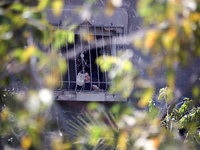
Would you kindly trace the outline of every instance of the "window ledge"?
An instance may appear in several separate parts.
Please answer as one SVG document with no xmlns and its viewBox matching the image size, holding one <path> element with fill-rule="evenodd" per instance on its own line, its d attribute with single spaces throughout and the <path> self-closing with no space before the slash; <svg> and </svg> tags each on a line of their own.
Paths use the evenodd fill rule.
<svg viewBox="0 0 200 150">
<path fill-rule="evenodd" d="M 99 92 L 93 91 L 87 92 L 83 91 L 79 92 L 69 91 L 54 91 L 55 100 L 58 101 L 89 101 L 106 102 L 116 102 L 114 101 L 118 102 L 120 101 L 124 102 L 128 100 L 124 98 L 119 94 L 118 93 L 116 94 L 111 94 L 107 92 Z"/>
</svg>

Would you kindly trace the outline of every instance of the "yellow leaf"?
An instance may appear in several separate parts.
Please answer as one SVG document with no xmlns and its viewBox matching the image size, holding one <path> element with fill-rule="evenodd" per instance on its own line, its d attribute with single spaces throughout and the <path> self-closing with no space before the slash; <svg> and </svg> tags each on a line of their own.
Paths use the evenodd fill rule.
<svg viewBox="0 0 200 150">
<path fill-rule="evenodd" d="M 170 56 L 166 56 L 165 60 L 165 64 L 167 67 L 171 67 L 173 62 L 172 60 L 173 60 L 171 56 L 169 55 Z"/>
<path fill-rule="evenodd" d="M 176 14 L 176 12 L 178 8 L 177 6 L 179 6 L 174 4 L 176 3 L 172 2 L 168 2 L 167 5 L 166 12 L 167 18 L 168 18 L 170 22 L 176 22 L 176 15 L 173 14 Z"/>
<path fill-rule="evenodd" d="M 200 90 L 198 86 L 195 86 L 192 90 L 193 96 L 195 99 L 199 97 Z"/>
<path fill-rule="evenodd" d="M 63 0 L 54 0 L 52 3 L 53 13 L 55 16 L 59 16 L 61 14 L 63 5 L 64 4 Z"/>
<path fill-rule="evenodd" d="M 149 103 L 149 102 L 152 98 L 154 93 L 154 89 L 153 88 L 149 88 L 142 94 L 141 98 L 138 103 L 138 106 L 142 108 L 146 107 Z"/>
<path fill-rule="evenodd" d="M 146 46 L 144 47 L 149 49 L 152 48 L 158 36 L 158 32 L 153 30 L 151 30 L 147 32 L 147 34 L 144 45 Z"/>
<path fill-rule="evenodd" d="M 44 10 L 46 8 L 49 1 L 50 0 L 39 0 L 38 9 L 39 10 Z"/>
<path fill-rule="evenodd" d="M 68 33 L 68 37 L 67 38 L 69 43 L 73 43 L 74 41 L 74 33 L 69 31 Z"/>
<path fill-rule="evenodd" d="M 58 82 L 60 75 L 61 74 L 57 73 L 55 72 L 56 71 L 52 72 L 52 74 L 45 76 L 44 81 L 45 85 L 50 88 L 51 88 L 55 87 L 58 83 Z"/>
<path fill-rule="evenodd" d="M 66 72 L 68 67 L 65 60 L 62 58 L 61 57 L 58 61 L 58 65 L 59 69 L 62 73 L 65 73 Z"/>
<path fill-rule="evenodd" d="M 52 141 L 51 145 L 53 149 L 54 150 L 62 150 L 63 148 L 62 139 L 60 137 L 56 136 L 55 137 Z"/>
<path fill-rule="evenodd" d="M 63 144 L 62 148 L 63 146 L 63 150 L 71 150 L 72 148 L 72 144 L 70 143 L 67 143 Z"/>
<path fill-rule="evenodd" d="M 108 16 L 112 16 L 114 12 L 114 7 L 111 1 L 112 0 L 108 0 L 107 2 L 107 6 L 105 10 L 105 14 Z"/>
<path fill-rule="evenodd" d="M 195 13 L 191 13 L 189 17 L 190 19 L 191 20 L 195 22 L 199 21 L 200 19 L 200 13 L 196 12 Z"/>
<path fill-rule="evenodd" d="M 31 45 L 27 47 L 23 53 L 21 59 L 22 62 L 25 62 L 29 60 L 31 56 L 35 53 L 36 49 L 37 48 L 33 45 Z"/>
<path fill-rule="evenodd" d="M 162 42 L 166 50 L 170 50 L 172 46 L 173 41 L 177 34 L 177 31 L 173 28 L 171 28 L 167 33 L 163 34 L 162 38 Z"/>
<path fill-rule="evenodd" d="M 184 30 L 187 35 L 190 36 L 192 33 L 192 31 L 189 20 L 185 20 L 187 19 L 183 20 L 183 24 L 182 22 L 183 28 Z"/>
<path fill-rule="evenodd" d="M 123 66 L 123 70 L 126 71 L 130 72 L 133 68 L 132 65 L 131 61 L 127 60 L 129 61 L 125 61 Z"/>
<path fill-rule="evenodd" d="M 168 34 L 167 32 L 168 36 L 170 36 L 172 40 L 176 37 L 177 33 L 177 30 L 175 28 L 171 28 L 168 32 Z"/>
<path fill-rule="evenodd" d="M 153 140 L 154 148 L 158 148 L 159 144 L 160 146 L 160 142 L 159 138 L 153 138 Z"/>
<path fill-rule="evenodd" d="M 9 115 L 9 109 L 7 107 L 3 107 L 0 115 L 1 115 L 1 120 L 4 121 L 6 120 Z"/>
<path fill-rule="evenodd" d="M 21 141 L 21 147 L 24 149 L 29 149 L 30 148 L 32 144 L 32 140 L 30 136 L 26 135 L 25 137 L 24 135 Z"/>
<path fill-rule="evenodd" d="M 167 82 L 171 90 L 173 90 L 175 86 L 175 75 L 174 71 L 169 69 L 168 71 L 167 69 Z"/>
<path fill-rule="evenodd" d="M 127 131 L 123 131 L 119 136 L 118 141 L 118 149 L 121 150 L 126 150 L 127 148 L 128 132 Z"/>
</svg>

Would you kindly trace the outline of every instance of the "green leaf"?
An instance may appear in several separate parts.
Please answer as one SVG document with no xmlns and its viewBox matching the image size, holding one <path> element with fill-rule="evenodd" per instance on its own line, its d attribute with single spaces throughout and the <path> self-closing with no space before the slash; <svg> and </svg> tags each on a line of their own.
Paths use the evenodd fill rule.
<svg viewBox="0 0 200 150">
<path fill-rule="evenodd" d="M 131 61 L 126 61 L 125 60 L 123 68 L 125 72 L 126 71 L 130 72 L 132 69 L 132 65 Z"/>
<path fill-rule="evenodd" d="M 143 94 L 142 94 L 141 98 L 138 103 L 138 106 L 142 108 L 146 107 L 149 103 L 149 102 L 152 98 L 154 93 L 154 89 L 152 88 L 148 88 L 148 90 L 147 88 Z"/>
<path fill-rule="evenodd" d="M 195 86 L 192 90 L 192 92 L 194 99 L 197 99 L 199 96 L 200 90 L 198 86 Z"/>
<path fill-rule="evenodd" d="M 87 106 L 88 109 L 92 111 L 93 110 L 97 109 L 99 106 L 99 104 L 97 103 L 89 103 Z"/>
<path fill-rule="evenodd" d="M 149 102 L 149 112 L 151 112 L 155 105 L 155 103 L 152 98 Z"/>
<path fill-rule="evenodd" d="M 120 105 L 121 104 L 116 104 L 111 108 L 111 112 L 114 114 L 118 112 L 119 112 L 120 108 L 121 108 Z"/>
<path fill-rule="evenodd" d="M 40 11 L 45 9 L 46 8 L 49 1 L 50 0 L 39 0 L 38 8 Z"/>
<path fill-rule="evenodd" d="M 64 58 L 60 58 L 58 61 L 58 66 L 61 72 L 64 72 L 62 73 L 66 72 L 68 67 L 67 66 L 66 62 Z"/>
<path fill-rule="evenodd" d="M 22 4 L 20 3 L 17 3 L 13 4 L 10 8 L 13 10 L 20 11 L 24 10 L 22 9 L 26 7 Z"/>
<path fill-rule="evenodd" d="M 66 34 L 68 34 L 67 39 L 69 43 L 73 43 L 74 41 L 74 33 L 70 31 Z"/>
</svg>

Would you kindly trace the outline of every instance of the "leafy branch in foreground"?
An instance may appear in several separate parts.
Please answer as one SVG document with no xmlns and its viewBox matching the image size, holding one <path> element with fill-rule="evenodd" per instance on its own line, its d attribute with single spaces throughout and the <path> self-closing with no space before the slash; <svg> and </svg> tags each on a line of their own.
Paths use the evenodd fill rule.
<svg viewBox="0 0 200 150">
<path fill-rule="evenodd" d="M 116 104 L 112 106 L 108 111 L 103 105 L 96 103 L 90 103 L 88 106 L 88 112 L 84 114 L 70 122 L 69 131 L 74 135 L 72 144 L 74 148 L 81 149 L 134 149 L 138 150 L 141 149 L 148 150 L 165 149 L 163 150 L 172 149 L 182 149 L 187 150 L 192 149 L 196 150 L 199 146 L 199 134 L 197 128 L 198 125 L 194 123 L 199 119 L 199 109 L 192 108 L 190 112 L 186 114 L 190 116 L 189 118 L 184 116 L 178 119 L 174 119 L 176 115 L 169 114 L 169 118 L 161 121 L 158 108 L 152 108 L 151 112 L 146 111 L 142 110 L 133 109 L 133 107 L 127 104 Z M 185 109 L 185 106 L 181 106 L 178 111 L 182 112 L 182 109 Z M 180 135 L 184 130 L 184 136 Z M 186 120 L 181 119 L 186 117 Z"/>
</svg>

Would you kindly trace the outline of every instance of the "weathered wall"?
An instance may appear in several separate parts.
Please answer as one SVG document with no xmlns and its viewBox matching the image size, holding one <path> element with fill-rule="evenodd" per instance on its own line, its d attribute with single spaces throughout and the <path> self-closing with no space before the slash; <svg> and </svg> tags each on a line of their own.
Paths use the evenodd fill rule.
<svg viewBox="0 0 200 150">
<path fill-rule="evenodd" d="M 122 8 L 126 9 L 126 10 L 128 13 L 128 31 L 129 33 L 139 28 L 140 28 L 140 18 L 139 20 L 138 15 L 136 11 L 136 1 L 138 0 L 124 0 L 123 3 L 123 4 Z M 82 6 L 85 1 L 86 0 L 65 0 L 65 5 L 73 5 Z M 94 4 L 94 6 L 99 7 L 106 7 L 107 1 L 108 0 L 97 0 Z"/>
</svg>

